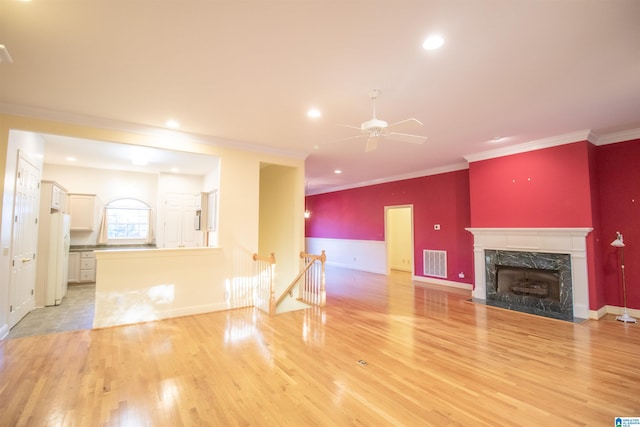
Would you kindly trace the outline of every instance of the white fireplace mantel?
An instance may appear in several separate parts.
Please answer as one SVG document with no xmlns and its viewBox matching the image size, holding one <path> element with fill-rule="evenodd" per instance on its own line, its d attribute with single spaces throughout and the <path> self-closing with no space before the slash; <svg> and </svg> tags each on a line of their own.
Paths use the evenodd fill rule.
<svg viewBox="0 0 640 427">
<path fill-rule="evenodd" d="M 486 300 L 485 250 L 502 250 L 569 254 L 571 258 L 572 286 L 573 294 L 573 316 L 579 318 L 589 318 L 589 299 L 588 276 L 586 249 L 586 236 L 591 232 L 593 228 L 467 228 L 474 236 L 474 264 L 475 284 L 472 295 L 475 299 Z"/>
</svg>

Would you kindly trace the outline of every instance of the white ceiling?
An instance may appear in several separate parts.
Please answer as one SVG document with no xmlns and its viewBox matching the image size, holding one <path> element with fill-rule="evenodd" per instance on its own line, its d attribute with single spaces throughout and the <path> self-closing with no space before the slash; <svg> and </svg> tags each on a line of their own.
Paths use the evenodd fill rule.
<svg viewBox="0 0 640 427">
<path fill-rule="evenodd" d="M 361 0 L 220 0 L 88 1 L 0 0 L 0 41 L 13 57 L 13 64 L 0 63 L 0 111 L 59 117 L 74 120 L 162 127 L 169 117 L 181 122 L 181 130 L 212 141 L 235 141 L 239 144 L 306 155 L 307 192 L 312 193 L 458 166 L 471 154 L 587 130 L 601 136 L 626 132 L 637 135 L 640 125 L 640 0 Z M 391 123 L 415 116 L 425 125 L 414 132 L 430 137 L 422 146 L 390 140 L 382 141 L 376 151 L 364 153 L 365 139 L 326 144 L 357 132 L 341 125 L 358 125 L 372 116 L 368 91 L 380 88 L 376 116 Z M 434 32 L 445 37 L 444 47 L 433 52 L 421 49 L 423 39 Z M 322 118 L 310 121 L 305 112 L 315 106 L 323 112 Z M 497 136 L 506 137 L 498 144 L 488 142 Z"/>
<path fill-rule="evenodd" d="M 212 156 L 190 153 L 182 151 L 168 150 L 102 141 L 95 141 L 50 134 L 42 134 L 45 141 L 45 163 L 49 164 L 128 171 L 157 174 L 164 173 L 171 173 L 195 175 L 201 176 L 218 169 L 218 159 Z"/>
</svg>

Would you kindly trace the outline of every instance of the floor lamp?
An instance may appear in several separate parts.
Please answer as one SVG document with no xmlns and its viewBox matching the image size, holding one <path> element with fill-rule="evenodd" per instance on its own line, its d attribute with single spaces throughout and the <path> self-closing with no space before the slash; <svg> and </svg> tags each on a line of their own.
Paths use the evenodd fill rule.
<svg viewBox="0 0 640 427">
<path fill-rule="evenodd" d="M 622 286 L 623 284 L 623 295 L 624 311 L 622 315 L 616 317 L 616 320 L 621 321 L 627 323 L 636 323 L 636 319 L 630 316 L 627 311 L 626 288 L 625 276 L 624 253 L 624 249 L 625 245 L 623 241 L 623 236 L 618 230 L 616 239 L 612 243 L 611 241 L 611 246 L 618 248 L 620 248 L 621 258 Z"/>
</svg>

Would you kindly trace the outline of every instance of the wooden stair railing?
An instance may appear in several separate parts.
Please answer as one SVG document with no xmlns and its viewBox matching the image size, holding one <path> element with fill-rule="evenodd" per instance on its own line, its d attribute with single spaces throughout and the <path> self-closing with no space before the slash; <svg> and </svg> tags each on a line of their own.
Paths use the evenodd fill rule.
<svg viewBox="0 0 640 427">
<path fill-rule="evenodd" d="M 276 261 L 275 254 L 271 253 L 269 257 L 265 257 L 258 254 L 253 254 L 253 260 L 256 261 L 256 284 L 254 292 L 254 306 L 271 315 L 275 313 L 275 288 L 275 267 Z"/>
<path fill-rule="evenodd" d="M 293 297 L 293 291 L 298 285 L 298 300 L 314 306 L 322 307 L 326 306 L 325 269 L 326 255 L 324 249 L 320 255 L 307 254 L 303 252 L 300 253 L 302 268 L 300 272 L 281 295 L 276 300 L 275 295 L 275 269 L 276 259 L 273 253 L 268 257 L 254 254 L 253 259 L 256 263 L 256 285 L 254 293 L 254 306 L 274 316 L 277 306 L 288 296 Z"/>
<path fill-rule="evenodd" d="M 288 295 L 292 297 L 294 288 L 299 285 L 298 299 L 308 304 L 322 307 L 326 306 L 325 269 L 326 255 L 324 250 L 318 255 L 308 254 L 301 251 L 300 257 L 303 261 L 304 266 L 301 271 L 282 294 L 274 303 L 276 308 Z M 316 264 L 318 260 L 320 265 Z"/>
</svg>

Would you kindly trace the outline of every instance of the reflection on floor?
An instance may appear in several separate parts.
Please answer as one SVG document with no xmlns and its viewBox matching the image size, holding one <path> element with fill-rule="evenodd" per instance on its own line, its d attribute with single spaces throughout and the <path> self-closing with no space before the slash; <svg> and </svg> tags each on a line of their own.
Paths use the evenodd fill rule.
<svg viewBox="0 0 640 427">
<path fill-rule="evenodd" d="M 35 309 L 28 314 L 17 324 L 12 328 L 7 338 L 9 339 L 77 330 L 91 329 L 93 324 L 95 301 L 95 284 L 88 284 L 70 285 L 66 295 L 59 306 L 44 307 Z"/>
</svg>

